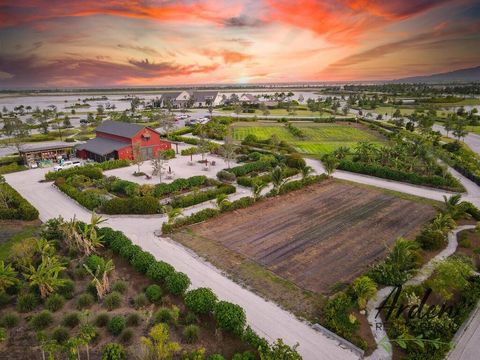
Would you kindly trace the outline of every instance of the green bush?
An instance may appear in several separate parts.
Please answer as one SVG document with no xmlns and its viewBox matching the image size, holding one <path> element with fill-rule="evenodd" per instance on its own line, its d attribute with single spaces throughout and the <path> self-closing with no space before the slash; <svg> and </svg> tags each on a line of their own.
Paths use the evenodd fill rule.
<svg viewBox="0 0 480 360">
<path fill-rule="evenodd" d="M 351 338 L 359 326 L 358 320 L 353 321 L 349 316 L 354 305 L 353 300 L 346 294 L 342 292 L 326 303 L 323 311 L 325 322 L 325 326 L 337 334 L 347 339 Z"/>
<path fill-rule="evenodd" d="M 51 338 L 59 344 L 63 344 L 68 340 L 70 335 L 68 329 L 64 328 L 66 327 L 59 326 L 57 327 L 56 327 L 52 333 Z"/>
<path fill-rule="evenodd" d="M 276 162 L 272 161 L 257 161 L 255 162 L 247 163 L 247 164 L 234 167 L 229 169 L 224 169 L 227 171 L 234 174 L 236 177 L 243 176 L 244 176 L 252 172 L 260 172 L 267 171 L 271 169 L 272 169 Z"/>
<path fill-rule="evenodd" d="M 113 335 L 118 335 L 122 332 L 126 325 L 126 322 L 123 316 L 117 316 L 119 315 L 112 317 L 109 321 L 107 325 L 107 330 Z"/>
<path fill-rule="evenodd" d="M 171 318 L 171 314 L 170 309 L 166 308 L 161 308 L 154 314 L 155 323 L 166 323 L 170 322 Z"/>
<path fill-rule="evenodd" d="M 125 281 L 121 280 L 118 280 L 112 285 L 111 290 L 119 293 L 123 294 L 127 291 L 128 287 L 128 285 Z"/>
<path fill-rule="evenodd" d="M 464 192 L 465 190 L 458 180 L 449 174 L 443 177 L 437 175 L 427 176 L 422 176 L 412 172 L 408 173 L 374 164 L 367 164 L 359 162 L 354 162 L 347 160 L 341 160 L 338 166 L 338 169 L 348 171 L 364 174 L 387 179 L 406 182 L 419 185 L 424 185 L 454 191 Z"/>
<path fill-rule="evenodd" d="M 0 292 L 0 307 L 2 307 L 8 305 L 10 303 L 11 297 L 7 294 L 4 292 Z"/>
<path fill-rule="evenodd" d="M 175 272 L 167 277 L 165 280 L 165 287 L 167 291 L 173 295 L 182 295 L 187 290 L 190 285 L 190 281 L 189 277 L 185 274 L 181 272 Z"/>
<path fill-rule="evenodd" d="M 62 323 L 63 325 L 68 327 L 73 328 L 79 325 L 80 323 L 80 313 L 76 312 L 72 312 L 68 314 L 66 314 L 63 318 Z"/>
<path fill-rule="evenodd" d="M 233 182 L 237 179 L 236 178 L 235 174 L 232 173 L 225 170 L 222 170 L 218 172 L 216 176 L 221 181 Z"/>
<path fill-rule="evenodd" d="M 97 327 L 105 327 L 107 324 L 110 318 L 108 314 L 109 313 L 101 313 L 97 315 L 94 322 Z"/>
<path fill-rule="evenodd" d="M 122 345 L 115 343 L 108 343 L 103 348 L 101 360 L 126 360 L 126 353 Z"/>
<path fill-rule="evenodd" d="M 200 330 L 198 326 L 196 325 L 189 325 L 184 328 L 182 334 L 184 341 L 191 344 L 197 342 L 199 338 L 199 334 Z"/>
<path fill-rule="evenodd" d="M 4 314 L 2 318 L 1 317 L 0 325 L 1 327 L 10 328 L 8 329 L 13 328 L 17 325 L 19 321 L 19 317 L 16 313 L 12 312 L 7 312 L 9 313 Z"/>
<path fill-rule="evenodd" d="M 102 207 L 102 211 L 107 214 L 157 214 L 161 212 L 161 207 L 157 199 L 151 196 L 146 196 L 142 197 L 122 198 L 114 198 L 104 203 Z"/>
<path fill-rule="evenodd" d="M 302 156 L 303 155 L 298 154 L 297 152 L 286 157 L 286 165 L 291 168 L 300 169 L 301 169 L 306 166 L 306 163 Z"/>
<path fill-rule="evenodd" d="M 130 166 L 130 162 L 128 160 L 124 159 L 119 159 L 115 160 L 110 160 L 95 164 L 93 165 L 98 167 L 104 171 L 110 170 L 118 168 Z"/>
<path fill-rule="evenodd" d="M 52 324 L 53 322 L 53 317 L 51 312 L 47 310 L 45 310 L 33 316 L 32 317 L 29 322 L 29 326 L 36 331 L 42 330 L 46 328 Z"/>
<path fill-rule="evenodd" d="M 126 319 L 126 326 L 139 326 L 141 321 L 141 318 L 139 314 L 135 312 L 128 315 Z"/>
<path fill-rule="evenodd" d="M 169 264 L 165 262 L 161 261 L 154 261 L 149 267 L 146 274 L 148 278 L 154 281 L 164 281 L 166 277 L 174 273 L 175 269 Z"/>
<path fill-rule="evenodd" d="M 85 259 L 84 263 L 91 271 L 95 273 L 95 272 L 98 268 L 102 269 L 105 265 L 105 259 L 100 256 L 94 254 L 89 256 Z"/>
<path fill-rule="evenodd" d="M 81 294 L 77 299 L 76 304 L 77 309 L 81 310 L 82 309 L 87 309 L 91 307 L 95 301 L 94 297 L 89 293 L 83 293 L 85 294 Z"/>
<path fill-rule="evenodd" d="M 447 236 L 443 234 L 439 231 L 435 231 L 428 227 L 423 230 L 416 238 L 416 241 L 421 245 L 422 249 L 429 250 L 435 250 L 443 248 L 447 242 Z"/>
<path fill-rule="evenodd" d="M 231 202 L 226 201 L 221 204 L 221 212 L 233 211 L 239 209 L 245 208 L 250 206 L 254 204 L 256 200 L 252 197 L 243 197 L 235 201 Z"/>
<path fill-rule="evenodd" d="M 17 298 L 17 302 L 16 306 L 18 311 L 23 313 L 25 312 L 29 312 L 33 310 L 37 307 L 38 303 L 38 299 L 35 295 L 31 293 L 26 293 L 28 294 L 19 295 Z"/>
<path fill-rule="evenodd" d="M 122 343 L 126 343 L 124 344 L 130 343 L 133 338 L 133 334 L 134 335 L 132 330 L 127 328 L 128 329 L 124 329 L 121 333 L 119 339 Z"/>
<path fill-rule="evenodd" d="M 233 304 L 225 301 L 221 301 L 216 304 L 214 312 L 214 317 L 216 321 L 219 328 L 223 330 L 229 331 L 235 334 L 240 335 L 242 334 L 246 323 L 246 317 L 245 312 L 239 305 Z"/>
<path fill-rule="evenodd" d="M 133 300 L 133 306 L 137 309 L 143 308 L 147 306 L 148 304 L 148 300 L 145 294 L 143 293 L 139 293 Z"/>
<path fill-rule="evenodd" d="M 61 295 L 65 298 L 68 299 L 72 299 L 74 295 L 75 287 L 75 285 L 73 281 L 69 279 L 66 279 L 63 284 L 63 285 L 58 288 L 57 293 Z"/>
<path fill-rule="evenodd" d="M 199 187 L 205 184 L 208 180 L 206 176 L 195 176 L 188 178 L 184 179 L 184 178 L 177 179 L 170 183 L 162 183 L 155 185 L 154 192 L 154 196 L 158 198 L 168 195 L 186 190 L 190 190 L 190 189 Z"/>
<path fill-rule="evenodd" d="M 184 322 L 187 325 L 193 324 L 197 324 L 199 322 L 199 318 L 193 312 L 189 312 L 185 315 Z"/>
<path fill-rule="evenodd" d="M 207 360 L 227 360 L 220 354 L 213 354 L 209 356 Z"/>
<path fill-rule="evenodd" d="M 133 244 L 124 247 L 120 249 L 120 256 L 121 256 L 128 261 L 132 261 L 130 260 L 138 253 L 142 251 L 141 247 L 137 245 L 133 245 Z"/>
<path fill-rule="evenodd" d="M 196 223 L 202 222 L 218 215 L 220 212 L 218 209 L 206 208 L 195 213 L 189 216 L 183 217 L 179 219 L 173 224 L 163 223 L 162 228 L 162 233 L 167 234 L 173 232 L 174 229 L 189 225 Z"/>
<path fill-rule="evenodd" d="M 192 311 L 197 314 L 208 314 L 213 312 L 217 301 L 217 297 L 210 288 L 197 288 L 186 293 L 184 298 L 186 306 Z"/>
<path fill-rule="evenodd" d="M 103 303 L 104 306 L 110 311 L 117 308 L 121 306 L 122 300 L 122 295 L 119 293 L 114 291 L 105 296 Z"/>
<path fill-rule="evenodd" d="M 145 292 L 146 295 L 148 299 L 151 303 L 159 303 L 162 297 L 162 291 L 159 285 L 154 284 L 149 286 L 148 286 Z"/>
<path fill-rule="evenodd" d="M 80 190 L 66 183 L 63 178 L 60 178 L 55 181 L 55 184 L 59 190 L 63 192 L 70 197 L 76 201 L 81 205 L 90 210 L 95 210 L 101 207 L 107 200 L 104 193 L 97 189 L 89 189 L 80 191 Z"/>
<path fill-rule="evenodd" d="M 45 307 L 49 310 L 53 312 L 55 312 L 59 310 L 64 306 L 65 300 L 61 295 L 57 294 L 52 294 L 46 299 L 45 303 Z"/>
<path fill-rule="evenodd" d="M 77 167 L 56 171 L 46 173 L 45 178 L 46 180 L 51 181 L 56 180 L 60 178 L 64 178 L 66 179 L 74 175 L 80 175 L 85 176 L 91 179 L 102 179 L 103 175 L 102 173 L 102 169 L 94 165 L 88 165 L 84 166 Z"/>
<path fill-rule="evenodd" d="M 142 251 L 135 254 L 131 261 L 131 265 L 139 272 L 143 274 L 145 274 L 152 263 L 156 261 L 156 260 L 153 255 L 148 252 L 144 251 Z"/>
<path fill-rule="evenodd" d="M 132 245 L 132 244 L 131 240 L 122 233 L 120 231 L 120 234 L 117 234 L 110 243 L 110 247 L 114 253 L 119 254 L 122 248 Z"/>
<path fill-rule="evenodd" d="M 232 185 L 226 184 L 221 184 L 214 189 L 203 191 L 191 193 L 183 196 L 176 197 L 171 201 L 170 205 L 174 208 L 184 208 L 192 206 L 210 200 L 215 199 L 218 195 L 223 194 L 231 194 L 236 192 L 236 187 Z"/>
<path fill-rule="evenodd" d="M 0 184 L 0 192 L 2 192 L 7 201 L 8 207 L 0 207 L 0 219 L 7 220 L 25 220 L 29 221 L 38 219 L 38 211 L 25 199 L 15 190 L 7 183 L 2 183 L 4 184 Z"/>
</svg>

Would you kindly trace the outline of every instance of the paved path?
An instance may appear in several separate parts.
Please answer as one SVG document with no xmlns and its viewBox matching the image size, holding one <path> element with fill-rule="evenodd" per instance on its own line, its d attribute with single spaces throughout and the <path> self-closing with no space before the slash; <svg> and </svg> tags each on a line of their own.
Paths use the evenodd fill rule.
<svg viewBox="0 0 480 360">
<path fill-rule="evenodd" d="M 468 135 L 464 138 L 464 142 L 475 152 L 480 155 L 480 135 L 479 135 L 472 133 L 468 133 Z M 433 124 L 433 130 L 435 131 L 439 131 L 443 134 L 441 135 L 447 136 L 447 132 L 445 130 L 443 126 L 435 124 L 434 126 Z M 450 132 L 448 136 L 452 137 L 452 132 Z"/>
<path fill-rule="evenodd" d="M 300 321 L 288 312 L 281 309 L 273 303 L 267 301 L 224 276 L 220 271 L 201 259 L 191 251 L 168 239 L 154 237 L 154 231 L 159 229 L 166 217 L 162 216 L 141 217 L 135 216 L 111 216 L 107 222 L 107 226 L 123 231 L 132 241 L 153 254 L 158 259 L 164 260 L 171 264 L 178 270 L 188 274 L 194 287 L 206 286 L 211 288 L 221 298 L 239 304 L 245 309 L 249 325 L 258 333 L 271 341 L 281 337 L 289 345 L 300 344 L 299 351 L 305 360 L 351 360 L 359 358 L 356 354 L 339 346 L 337 341 L 328 338 L 321 333 L 314 330 L 307 324 Z M 7 181 L 39 210 L 42 221 L 61 215 L 67 219 L 75 216 L 80 220 L 89 221 L 90 213 L 55 188 L 49 183 L 39 183 L 43 177 L 46 169 L 34 169 L 23 172 L 14 173 L 6 175 Z"/>
</svg>

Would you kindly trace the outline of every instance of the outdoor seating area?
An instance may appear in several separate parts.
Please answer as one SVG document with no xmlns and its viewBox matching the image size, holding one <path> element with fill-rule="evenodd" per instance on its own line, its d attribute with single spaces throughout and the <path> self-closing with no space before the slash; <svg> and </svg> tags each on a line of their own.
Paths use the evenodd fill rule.
<svg viewBox="0 0 480 360">
<path fill-rule="evenodd" d="M 184 156 L 177 154 L 175 158 L 167 160 L 163 165 L 163 170 L 161 173 L 161 182 L 170 183 L 176 179 L 208 174 L 209 177 L 215 177 L 216 173 L 221 170 L 228 167 L 227 163 L 220 156 L 209 154 L 203 160 L 200 154 Z M 133 176 L 134 172 L 139 168 L 135 165 L 107 171 L 104 173 L 109 176 L 115 176 L 121 179 L 131 181 L 140 184 L 156 184 L 160 182 L 160 175 L 152 175 L 153 171 L 153 166 L 151 161 L 145 161 L 140 167 L 140 172 L 144 172 L 145 176 Z M 185 149 L 190 146 L 184 145 L 179 145 L 179 150 Z M 231 161 L 230 166 L 234 166 L 237 164 Z"/>
</svg>

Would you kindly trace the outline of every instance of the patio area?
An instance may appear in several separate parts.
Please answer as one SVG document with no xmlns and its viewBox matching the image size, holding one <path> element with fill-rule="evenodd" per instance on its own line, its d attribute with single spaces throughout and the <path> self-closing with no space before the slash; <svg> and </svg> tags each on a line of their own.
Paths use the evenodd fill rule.
<svg viewBox="0 0 480 360">
<path fill-rule="evenodd" d="M 161 182 L 168 183 L 180 178 L 188 178 L 194 176 L 203 175 L 211 178 L 215 178 L 218 171 L 228 167 L 225 161 L 219 156 L 210 154 L 206 154 L 204 158 L 208 161 L 208 165 L 197 162 L 203 159 L 200 153 L 192 156 L 192 161 L 190 155 L 184 156 L 177 154 L 176 158 L 165 161 L 161 178 Z M 143 176 L 136 176 L 132 175 L 139 169 L 136 165 L 105 171 L 105 175 L 110 176 L 115 176 L 125 180 L 131 181 L 140 184 L 149 184 L 153 185 L 160 182 L 160 177 L 157 175 L 152 177 L 153 167 L 150 160 L 144 162 L 140 167 L 140 171 L 151 177 Z M 191 147 L 191 145 L 178 145 L 179 151 Z M 236 166 L 236 163 L 232 161 L 230 164 L 231 167 Z"/>
</svg>

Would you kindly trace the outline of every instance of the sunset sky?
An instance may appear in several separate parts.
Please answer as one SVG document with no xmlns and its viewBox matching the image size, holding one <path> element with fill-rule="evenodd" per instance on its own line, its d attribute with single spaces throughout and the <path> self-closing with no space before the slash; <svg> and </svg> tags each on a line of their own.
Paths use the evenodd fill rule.
<svg viewBox="0 0 480 360">
<path fill-rule="evenodd" d="M 271 0 L 130 1 L 52 0 L 0 0 L 0 88 L 29 87 L 141 86 L 152 85 L 227 83 L 252 83 L 326 81 L 379 80 L 435 73 L 480 65 L 480 0 L 299 0 L 293 1 Z"/>
</svg>

